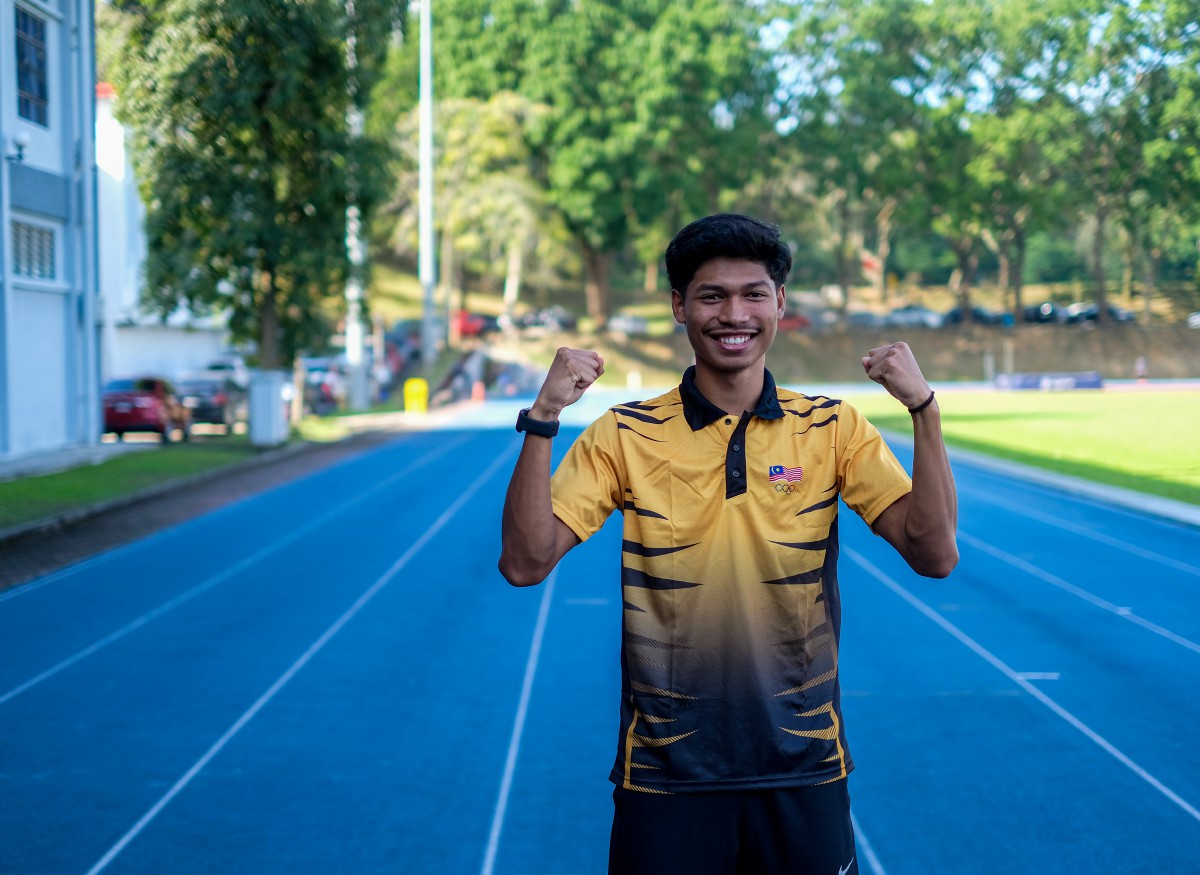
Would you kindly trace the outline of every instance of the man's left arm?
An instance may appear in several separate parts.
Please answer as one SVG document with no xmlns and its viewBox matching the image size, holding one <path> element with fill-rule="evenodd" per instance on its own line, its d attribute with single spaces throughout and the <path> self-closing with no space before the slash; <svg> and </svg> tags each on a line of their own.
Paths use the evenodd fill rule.
<svg viewBox="0 0 1200 875">
<path fill-rule="evenodd" d="M 885 387 L 889 393 L 911 411 L 914 430 L 914 453 L 911 492 L 893 503 L 875 519 L 873 530 L 890 543 L 916 572 L 924 576 L 941 578 L 950 575 L 959 558 L 956 542 L 957 500 L 956 490 L 942 435 L 939 406 L 933 392 L 924 378 L 907 343 L 900 342 L 871 350 L 862 360 L 867 376 Z"/>
</svg>

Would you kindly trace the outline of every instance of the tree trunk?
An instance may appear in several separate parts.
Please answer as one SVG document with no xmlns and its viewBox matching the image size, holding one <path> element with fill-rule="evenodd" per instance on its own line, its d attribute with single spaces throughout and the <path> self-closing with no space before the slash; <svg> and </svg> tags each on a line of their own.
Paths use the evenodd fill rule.
<svg viewBox="0 0 1200 875">
<path fill-rule="evenodd" d="M 875 279 L 877 292 L 880 300 L 886 303 L 888 299 L 887 276 L 887 263 L 890 252 L 890 233 L 893 215 L 898 205 L 896 198 L 888 198 L 876 217 L 877 245 L 877 252 L 879 263 L 878 274 Z"/>
<path fill-rule="evenodd" d="M 1103 257 L 1104 245 L 1104 233 L 1107 219 L 1106 210 L 1102 207 L 1098 207 L 1096 213 L 1096 224 L 1092 255 L 1093 265 L 1093 275 L 1095 287 L 1095 301 L 1097 305 L 1097 324 L 1103 324 L 1107 322 L 1106 291 L 1106 279 L 1104 273 Z"/>
<path fill-rule="evenodd" d="M 841 291 L 842 299 L 840 309 L 843 314 L 847 312 L 850 300 L 850 289 L 853 277 L 854 257 L 857 253 L 851 241 L 850 212 L 848 197 L 843 197 L 838 206 L 839 228 L 838 235 L 838 242 L 835 252 L 835 265 L 838 286 Z"/>
<path fill-rule="evenodd" d="M 515 306 L 518 301 L 523 269 L 523 247 L 520 240 L 514 237 L 508 243 L 507 264 L 503 295 L 504 311 L 510 320 L 515 319 Z"/>
<path fill-rule="evenodd" d="M 613 257 L 611 253 L 599 251 L 584 243 L 583 250 L 586 276 L 585 281 L 585 296 L 588 315 L 594 322 L 597 330 L 602 329 L 607 321 L 608 313 L 609 274 Z"/>
<path fill-rule="evenodd" d="M 277 295 L 274 272 L 261 270 L 258 275 L 258 280 L 261 290 L 259 313 L 260 332 L 259 351 L 259 363 L 262 370 L 276 370 L 282 366 L 280 335 L 280 322 L 277 310 Z"/>
<path fill-rule="evenodd" d="M 1151 302 L 1156 292 L 1157 280 L 1161 267 L 1163 255 L 1163 250 L 1159 247 L 1151 245 L 1148 249 L 1145 259 L 1146 271 L 1143 283 L 1143 323 L 1148 326 L 1151 320 Z"/>
<path fill-rule="evenodd" d="M 652 296 L 658 291 L 658 287 L 660 271 L 659 263 L 656 259 L 646 263 L 644 275 L 643 290 L 648 296 Z"/>
<path fill-rule="evenodd" d="M 1013 293 L 1014 310 L 1013 315 L 1015 322 L 1019 323 L 1023 317 L 1023 303 L 1022 299 L 1024 266 L 1026 255 L 1026 242 L 1023 230 L 1019 227 L 1014 227 L 1013 232 L 1012 261 L 1010 275 L 1010 281 Z"/>
</svg>

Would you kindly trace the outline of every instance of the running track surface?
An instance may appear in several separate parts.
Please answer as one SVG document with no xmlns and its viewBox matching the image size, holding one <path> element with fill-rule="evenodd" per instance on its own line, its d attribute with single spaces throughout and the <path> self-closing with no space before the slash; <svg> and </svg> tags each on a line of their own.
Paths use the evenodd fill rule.
<svg viewBox="0 0 1200 875">
<path fill-rule="evenodd" d="M 406 873 L 526 875 L 604 873 L 611 808 L 608 778 L 617 736 L 620 530 L 616 518 L 537 588 L 510 589 L 497 574 L 500 504 L 520 440 L 511 428 L 518 403 L 486 402 L 440 429 L 408 433 L 389 445 L 0 595 L 0 873 Z M 1105 506 L 958 463 L 961 565 L 948 581 L 919 579 L 851 513 L 843 512 L 843 706 L 857 769 L 850 779 L 863 873 L 1200 873 L 1200 531 Z M 624 397 L 596 394 L 574 412 L 578 425 Z"/>
</svg>

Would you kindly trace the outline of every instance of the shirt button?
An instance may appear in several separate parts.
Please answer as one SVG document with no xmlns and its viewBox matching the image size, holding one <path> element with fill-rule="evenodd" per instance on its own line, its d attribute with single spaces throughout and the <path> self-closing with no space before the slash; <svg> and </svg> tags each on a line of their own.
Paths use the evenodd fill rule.
<svg viewBox="0 0 1200 875">
<path fill-rule="evenodd" d="M 725 420 L 725 424 L 728 425 L 732 424 L 732 420 L 730 418 L 726 418 Z"/>
<path fill-rule="evenodd" d="M 735 444 L 732 448 L 734 452 L 739 452 L 742 450 L 741 449 L 740 445 Z"/>
<path fill-rule="evenodd" d="M 735 469 L 732 473 L 734 478 L 740 478 L 741 474 L 741 472 Z"/>
</svg>

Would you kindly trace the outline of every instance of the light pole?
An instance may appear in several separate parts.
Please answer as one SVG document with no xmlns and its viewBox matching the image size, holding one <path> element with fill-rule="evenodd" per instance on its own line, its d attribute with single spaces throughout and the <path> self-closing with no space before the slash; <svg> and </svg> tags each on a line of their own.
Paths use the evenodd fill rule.
<svg viewBox="0 0 1200 875">
<path fill-rule="evenodd" d="M 358 102 L 356 20 L 354 0 L 346 0 L 346 56 L 348 91 L 347 126 L 349 135 L 350 157 L 347 167 L 346 246 L 348 258 L 348 271 L 345 286 L 347 309 L 344 334 L 346 359 L 349 371 L 348 403 L 351 410 L 365 410 L 369 405 L 368 375 L 364 359 L 364 331 L 362 315 L 362 278 L 365 259 L 365 247 L 362 237 L 357 156 L 358 145 L 363 133 L 363 118 Z"/>
<path fill-rule="evenodd" d="M 433 101 L 431 0 L 421 0 L 419 19 L 419 278 L 423 293 L 422 362 L 427 374 L 436 360 L 438 333 L 435 323 L 434 294 L 436 279 L 433 196 Z"/>
</svg>

